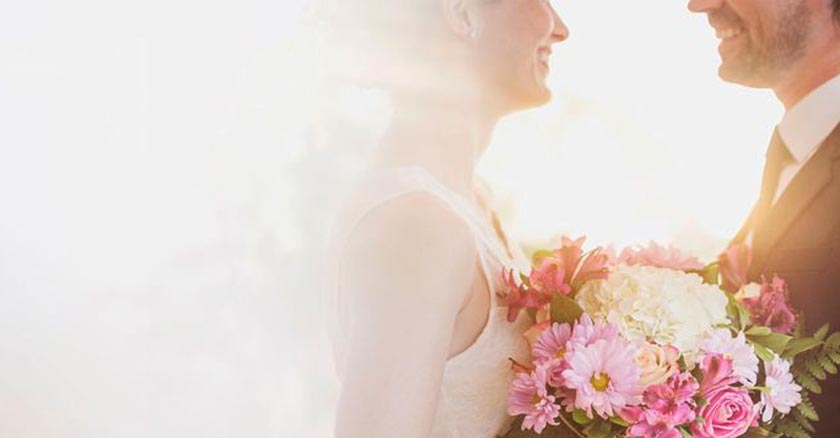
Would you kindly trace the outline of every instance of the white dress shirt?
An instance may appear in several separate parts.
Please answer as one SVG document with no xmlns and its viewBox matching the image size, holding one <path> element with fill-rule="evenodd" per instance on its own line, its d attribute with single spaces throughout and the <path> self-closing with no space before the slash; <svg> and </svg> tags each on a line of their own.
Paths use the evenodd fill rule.
<svg viewBox="0 0 840 438">
<path fill-rule="evenodd" d="M 778 126 L 780 136 L 795 160 L 782 169 L 778 186 L 773 199 L 774 204 L 779 199 L 796 175 L 805 164 L 817 151 L 827 137 L 840 122 L 840 74 L 818 87 L 788 110 L 787 110 Z"/>
</svg>

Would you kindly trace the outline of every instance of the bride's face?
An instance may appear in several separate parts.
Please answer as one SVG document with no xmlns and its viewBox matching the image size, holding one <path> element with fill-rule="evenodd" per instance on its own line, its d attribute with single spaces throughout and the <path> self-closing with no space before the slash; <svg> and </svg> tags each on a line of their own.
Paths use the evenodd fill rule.
<svg viewBox="0 0 840 438">
<path fill-rule="evenodd" d="M 473 29 L 478 60 L 478 72 L 491 95 L 498 100 L 497 104 L 504 110 L 515 110 L 545 104 L 552 96 L 546 83 L 553 44 L 563 41 L 568 37 L 568 30 L 549 0 L 479 0 L 475 5 Z"/>
</svg>

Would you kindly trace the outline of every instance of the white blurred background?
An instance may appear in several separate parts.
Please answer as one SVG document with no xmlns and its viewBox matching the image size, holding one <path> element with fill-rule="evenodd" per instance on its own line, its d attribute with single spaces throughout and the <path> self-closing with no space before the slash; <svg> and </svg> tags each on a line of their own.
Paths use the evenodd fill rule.
<svg viewBox="0 0 840 438">
<path fill-rule="evenodd" d="M 324 42 L 329 26 L 308 0 L 173 1 L 37 0 L 4 4 L 0 11 L 0 437 L 329 437 L 336 390 L 312 260 L 323 232 L 331 185 L 356 170 L 388 118 L 387 100 L 378 92 L 333 84 L 323 68 L 334 48 Z M 557 0 L 555 5 L 572 32 L 569 41 L 554 50 L 551 83 L 556 95 L 551 105 L 509 117 L 500 126 L 479 170 L 497 194 L 497 209 L 526 246 L 548 245 L 558 234 L 587 234 L 595 244 L 657 241 L 677 244 L 705 258 L 713 257 L 738 227 L 756 197 L 766 141 L 782 110 L 768 93 L 724 84 L 716 77 L 716 42 L 703 17 L 689 15 L 682 1 L 652 2 Z"/>
</svg>

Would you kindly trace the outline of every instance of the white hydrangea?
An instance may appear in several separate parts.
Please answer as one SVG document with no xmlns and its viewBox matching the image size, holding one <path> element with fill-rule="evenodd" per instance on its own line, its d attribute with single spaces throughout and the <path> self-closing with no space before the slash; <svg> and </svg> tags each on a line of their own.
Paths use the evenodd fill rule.
<svg viewBox="0 0 840 438">
<path fill-rule="evenodd" d="M 629 266 L 621 264 L 612 268 L 608 279 L 586 282 L 575 298 L 584 311 L 594 318 L 602 318 L 611 323 L 618 325 L 624 336 L 630 339 L 651 341 L 661 345 L 675 345 L 682 353 L 691 355 L 697 351 L 699 341 L 705 332 L 715 326 L 729 323 L 726 312 L 727 297 L 718 287 L 703 283 L 700 276 L 667 269 L 644 266 Z"/>
</svg>

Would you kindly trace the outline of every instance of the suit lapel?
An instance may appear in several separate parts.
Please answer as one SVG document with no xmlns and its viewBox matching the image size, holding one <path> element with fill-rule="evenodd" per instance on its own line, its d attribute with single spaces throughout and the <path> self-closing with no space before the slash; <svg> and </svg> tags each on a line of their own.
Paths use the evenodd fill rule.
<svg viewBox="0 0 840 438">
<path fill-rule="evenodd" d="M 752 221 L 758 222 L 754 237 L 754 259 L 750 273 L 753 278 L 763 272 L 768 255 L 781 237 L 811 202 L 831 181 L 834 176 L 835 171 L 840 172 L 834 162 L 840 157 L 840 125 L 838 125 L 825 141 L 820 149 L 803 167 L 797 174 L 776 204 L 767 212 L 766 216 Z"/>
</svg>

